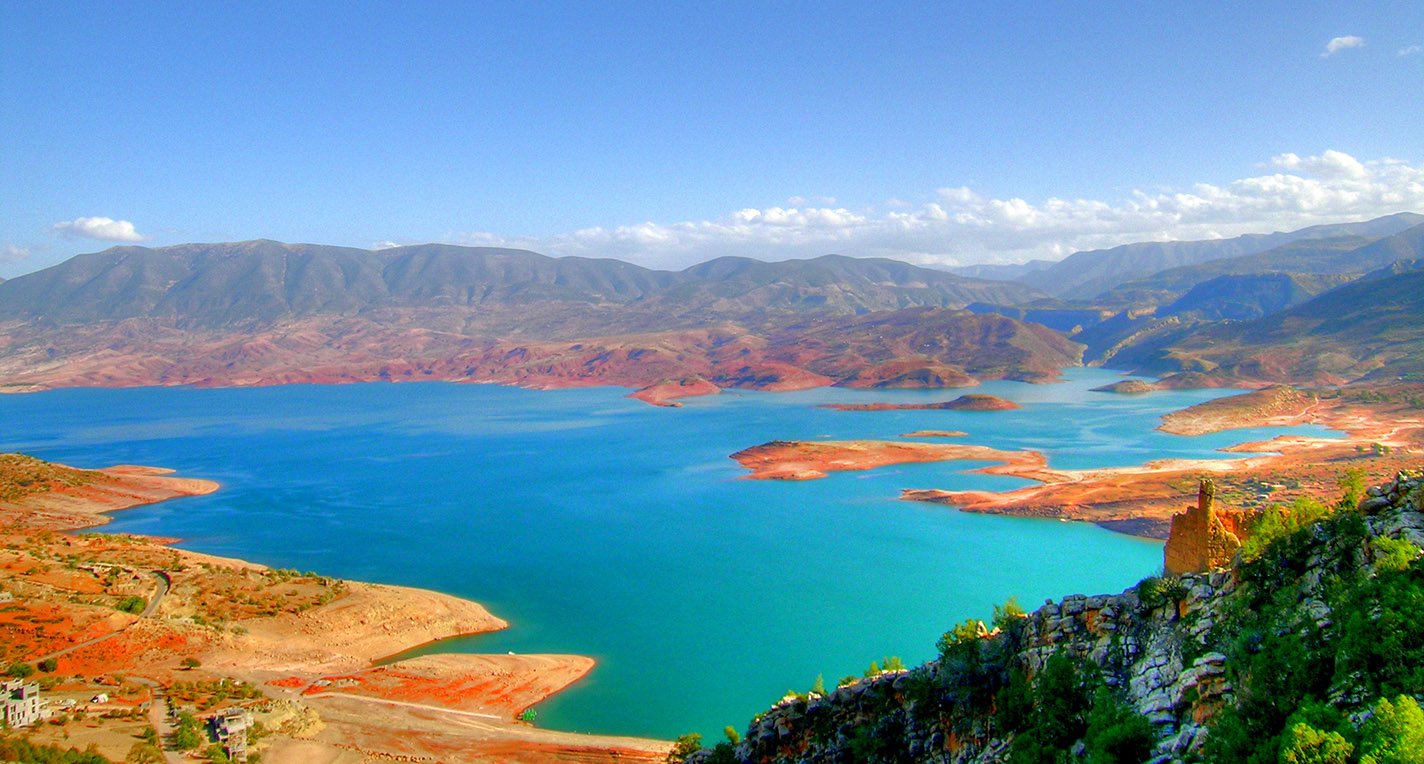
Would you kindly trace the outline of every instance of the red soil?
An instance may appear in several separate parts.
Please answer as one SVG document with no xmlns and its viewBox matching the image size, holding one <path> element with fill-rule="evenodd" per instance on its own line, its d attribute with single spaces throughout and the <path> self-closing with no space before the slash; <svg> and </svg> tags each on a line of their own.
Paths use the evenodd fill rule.
<svg viewBox="0 0 1424 764">
<path fill-rule="evenodd" d="M 518 713 L 583 677 L 594 665 L 592 659 L 580 656 L 554 655 L 486 655 L 445 654 L 426 656 L 351 674 L 325 677 L 322 684 L 308 687 L 303 694 L 317 696 L 338 693 L 404 703 L 425 704 L 513 719 Z"/>
<path fill-rule="evenodd" d="M 1020 405 L 993 395 L 975 394 L 968 394 L 950 401 L 919 404 L 896 404 L 882 403 L 860 404 L 827 404 L 819 407 L 843 411 L 921 410 L 991 411 L 1020 409 Z"/>
<path fill-rule="evenodd" d="M 627 396 L 656 406 L 678 407 L 682 405 L 672 400 L 678 398 L 718 394 L 722 389 L 701 377 L 693 377 L 674 380 L 664 380 L 640 389 Z"/>
<path fill-rule="evenodd" d="M 1013 474 L 1035 474 L 1044 469 L 1043 456 L 1035 452 L 1010 452 L 977 445 L 887 441 L 773 441 L 735 453 L 731 457 L 753 473 L 745 477 L 752 479 L 800 480 L 822 478 L 830 471 L 863 470 L 893 464 L 971 459 L 1004 462 L 1003 466 L 990 468 L 986 471 L 1008 470 Z"/>
</svg>

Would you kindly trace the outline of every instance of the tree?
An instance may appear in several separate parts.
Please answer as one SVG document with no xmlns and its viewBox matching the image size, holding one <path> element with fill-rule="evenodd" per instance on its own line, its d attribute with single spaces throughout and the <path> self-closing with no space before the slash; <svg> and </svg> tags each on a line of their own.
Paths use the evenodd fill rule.
<svg viewBox="0 0 1424 764">
<path fill-rule="evenodd" d="M 739 744 L 741 738 L 739 734 L 733 726 L 729 725 L 724 728 L 724 733 L 731 745 L 735 746 L 735 745 Z"/>
<path fill-rule="evenodd" d="M 1300 722 L 1287 729 L 1283 737 L 1279 760 L 1283 764 L 1348 764 L 1355 747 L 1338 732 L 1320 730 L 1308 724 Z"/>
<path fill-rule="evenodd" d="M 1019 604 L 1016 597 L 1011 597 L 1002 605 L 994 605 L 993 610 L 992 623 L 995 629 L 1006 630 L 1014 623 L 1026 616 L 1026 612 Z"/>
<path fill-rule="evenodd" d="M 137 596 L 128 596 L 121 599 L 115 606 L 120 611 L 132 614 L 140 614 L 148 604 L 144 598 Z"/>
<path fill-rule="evenodd" d="M 666 764 L 680 764 L 689 756 L 701 750 L 701 735 L 697 733 L 691 733 L 678 737 L 665 759 Z"/>
<path fill-rule="evenodd" d="M 33 666 L 23 662 L 14 662 L 8 667 L 6 674 L 12 678 L 21 679 L 27 678 L 34 674 L 35 670 Z"/>
<path fill-rule="evenodd" d="M 1351 510 L 1357 508 L 1366 491 L 1365 481 L 1366 473 L 1362 468 L 1347 468 L 1337 480 L 1337 485 L 1342 491 L 1342 496 L 1336 506 L 1340 509 Z"/>
<path fill-rule="evenodd" d="M 185 711 L 179 714 L 177 727 L 172 736 L 173 745 L 181 750 L 192 750 L 198 748 L 204 741 L 205 736 L 200 733 L 198 722 L 192 713 Z"/>
<path fill-rule="evenodd" d="M 1415 764 L 1424 760 L 1424 712 L 1414 698 L 1401 694 L 1392 702 L 1387 698 L 1381 698 L 1373 708 L 1374 714 L 1361 728 L 1362 735 L 1360 764 Z"/>
<path fill-rule="evenodd" d="M 939 652 L 943 655 L 950 651 L 953 647 L 975 641 L 987 633 L 987 629 L 982 621 L 975 619 L 967 619 L 963 622 L 956 625 L 942 636 L 937 645 Z"/>
<path fill-rule="evenodd" d="M 818 675 L 810 691 L 810 694 L 824 696 L 826 692 L 823 675 Z"/>
<path fill-rule="evenodd" d="M 191 656 L 185 658 L 181 661 L 181 665 L 185 668 L 190 670 L 201 666 L 201 662 L 197 659 Z"/>
<path fill-rule="evenodd" d="M 181 750 L 193 750 L 198 748 L 203 742 L 202 738 L 197 731 L 195 727 L 189 726 L 179 726 L 174 732 L 172 736 L 172 742 L 175 747 Z"/>
<path fill-rule="evenodd" d="M 52 657 L 41 660 L 37 665 L 40 670 L 47 673 L 51 673 L 57 669 L 57 659 Z"/>
<path fill-rule="evenodd" d="M 1127 705 L 1108 687 L 1100 687 L 1094 695 L 1092 708 L 1088 715 L 1088 724 L 1084 738 L 1089 764 L 1135 764 L 1150 758 L 1155 738 L 1150 722 Z"/>
</svg>

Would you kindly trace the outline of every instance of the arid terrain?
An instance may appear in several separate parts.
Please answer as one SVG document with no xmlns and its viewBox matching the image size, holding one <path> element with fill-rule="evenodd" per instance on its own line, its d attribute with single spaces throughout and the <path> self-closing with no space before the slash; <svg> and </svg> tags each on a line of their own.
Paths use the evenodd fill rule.
<svg viewBox="0 0 1424 764">
<path fill-rule="evenodd" d="M 99 470 L 78 470 L 16 454 L 0 454 L 0 661 L 15 673 L 32 673 L 55 713 L 28 736 L 37 743 L 89 746 L 118 761 L 144 740 L 144 727 L 168 733 L 167 708 L 202 715 L 234 704 L 250 709 L 261 727 L 254 744 L 266 762 L 447 761 L 659 761 L 668 744 L 649 740 L 589 737 L 542 730 L 518 719 L 525 709 L 583 677 L 594 665 L 588 657 L 562 655 L 432 655 L 375 667 L 376 661 L 434 640 L 504 628 L 507 624 L 474 602 L 422 590 L 333 579 L 174 549 L 160 539 L 79 531 L 108 522 L 102 512 L 216 490 L 215 482 L 173 477 L 164 470 L 125 466 Z"/>
<path fill-rule="evenodd" d="M 1345 433 L 1343 438 L 1281 437 L 1265 443 L 1242 443 L 1229 450 L 1265 454 L 1242 459 L 1152 461 L 1138 466 L 1082 471 L 1053 469 L 1037 451 L 1007 452 L 976 445 L 894 441 L 772 441 L 731 455 L 757 479 L 814 480 L 831 471 L 872 469 L 893 464 L 964 459 L 998 462 L 975 471 L 1035 480 L 1040 484 L 1002 493 L 915 488 L 902 489 L 901 499 L 944 503 L 965 511 L 1093 522 L 1132 535 L 1165 539 L 1171 516 L 1189 504 L 1201 476 L 1213 477 L 1221 503 L 1239 508 L 1256 508 L 1334 489 L 1328 484 L 1346 467 L 1361 470 L 1368 481 L 1378 481 L 1412 465 L 1424 449 L 1424 395 L 1417 386 L 1355 390 L 1303 391 L 1283 385 L 1218 399 L 1167 415 L 1160 429 L 1185 436 L 1247 427 L 1322 424 Z M 937 433 L 921 431 L 903 437 L 926 437 Z"/>
</svg>

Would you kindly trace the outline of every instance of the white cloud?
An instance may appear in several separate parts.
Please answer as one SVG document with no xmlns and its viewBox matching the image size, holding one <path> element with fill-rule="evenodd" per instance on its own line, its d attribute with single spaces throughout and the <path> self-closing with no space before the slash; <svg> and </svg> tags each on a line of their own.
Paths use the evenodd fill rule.
<svg viewBox="0 0 1424 764">
<path fill-rule="evenodd" d="M 1325 51 L 1321 55 L 1322 58 L 1329 57 L 1342 50 L 1364 46 L 1365 42 L 1363 38 L 1356 36 L 1343 36 L 1333 38 L 1327 43 Z"/>
<path fill-rule="evenodd" d="M 383 241 L 374 242 L 368 247 L 372 250 L 378 250 L 395 248 L 403 245 L 396 242 L 388 240 Z"/>
<path fill-rule="evenodd" d="M 1334 150 L 1327 150 L 1319 156 L 1302 159 L 1291 152 L 1273 157 L 1270 163 L 1272 167 L 1289 170 L 1301 170 L 1327 178 L 1342 178 L 1361 179 L 1367 177 L 1368 173 L 1363 164 L 1350 155 Z"/>
<path fill-rule="evenodd" d="M 1417 44 L 1398 49 L 1398 56 L 1408 56 L 1424 52 L 1424 45 Z"/>
<path fill-rule="evenodd" d="M 6 264 L 19 262 L 26 259 L 30 256 L 31 252 L 29 248 L 20 247 L 12 244 L 0 245 L 0 264 Z"/>
<path fill-rule="evenodd" d="M 1401 211 L 1424 212 L 1424 167 L 1393 158 L 1364 161 L 1331 149 L 1314 156 L 1281 153 L 1262 165 L 1268 172 L 1223 183 L 1200 182 L 1189 187 L 1136 190 L 1121 200 L 989 198 L 963 186 L 939 188 L 928 201 L 882 212 L 825 207 L 743 208 L 718 219 L 664 224 L 649 222 L 611 228 L 597 227 L 546 237 L 506 237 L 488 233 L 453 234 L 449 240 L 466 244 L 525 248 L 555 256 L 613 257 L 659 268 L 679 268 L 726 254 L 773 260 L 829 254 L 892 257 L 924 265 L 951 265 L 984 262 L 1020 262 L 1034 258 L 1059 259 L 1075 251 L 1108 247 L 1135 241 L 1209 239 L 1375 217 Z"/>
<path fill-rule="evenodd" d="M 132 223 L 122 220 L 116 220 L 106 217 L 82 217 L 71 221 L 57 223 L 50 227 L 52 231 L 69 238 L 85 238 L 109 242 L 145 242 L 149 237 L 139 234 Z"/>
</svg>

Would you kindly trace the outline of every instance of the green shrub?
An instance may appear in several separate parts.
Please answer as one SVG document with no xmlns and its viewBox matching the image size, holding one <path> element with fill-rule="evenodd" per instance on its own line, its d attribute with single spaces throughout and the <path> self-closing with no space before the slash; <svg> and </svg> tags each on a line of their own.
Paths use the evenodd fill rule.
<svg viewBox="0 0 1424 764">
<path fill-rule="evenodd" d="M 1122 701 L 1117 693 L 1104 686 L 1099 688 L 1094 695 L 1084 739 L 1088 764 L 1138 764 L 1149 759 L 1155 740 L 1151 724 Z"/>
<path fill-rule="evenodd" d="M 115 607 L 118 611 L 134 614 L 142 613 L 147 604 L 146 600 L 142 597 L 136 596 L 127 596 L 118 601 Z"/>
<path fill-rule="evenodd" d="M 702 736 L 698 733 L 690 733 L 678 737 L 665 759 L 666 764 L 679 764 L 692 754 L 702 749 Z"/>
<path fill-rule="evenodd" d="M 1183 600 L 1187 596 L 1188 592 L 1184 585 L 1175 577 L 1150 577 L 1139 582 L 1136 588 L 1139 600 L 1143 606 L 1149 609 L 1154 609 L 1167 604 L 1174 604 Z"/>
<path fill-rule="evenodd" d="M 1251 533 L 1242 546 L 1242 558 L 1249 561 L 1261 557 L 1268 547 L 1279 540 L 1292 536 L 1330 514 L 1332 509 L 1312 497 L 1302 497 L 1297 499 L 1288 507 L 1273 505 L 1267 508 L 1251 527 Z"/>
<path fill-rule="evenodd" d="M 9 665 L 6 671 L 7 675 L 13 678 L 20 679 L 24 679 L 32 676 L 35 672 L 35 668 L 27 663 L 21 662 L 16 662 Z"/>
</svg>

